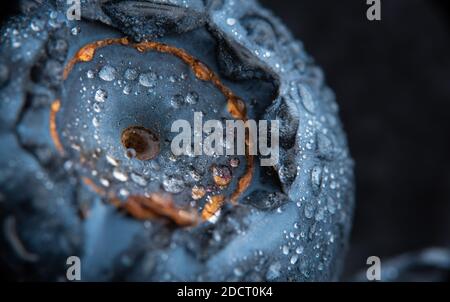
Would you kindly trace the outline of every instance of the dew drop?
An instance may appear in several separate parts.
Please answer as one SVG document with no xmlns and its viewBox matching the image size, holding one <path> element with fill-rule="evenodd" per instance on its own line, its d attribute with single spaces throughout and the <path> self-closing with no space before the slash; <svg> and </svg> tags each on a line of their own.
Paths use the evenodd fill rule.
<svg viewBox="0 0 450 302">
<path fill-rule="evenodd" d="M 221 237 L 220 233 L 216 230 L 214 231 L 213 232 L 213 238 L 216 242 L 220 242 L 221 241 Z"/>
<path fill-rule="evenodd" d="M 330 213 L 333 214 L 336 212 L 336 204 L 335 200 L 331 197 L 328 197 L 327 200 L 327 208 Z"/>
<path fill-rule="evenodd" d="M 80 32 L 80 28 L 78 27 L 73 27 L 71 30 L 71 34 L 75 36 L 79 34 Z"/>
<path fill-rule="evenodd" d="M 315 219 L 316 221 L 320 221 L 324 220 L 325 216 L 325 211 L 323 207 L 320 207 L 317 211 L 316 216 L 315 214 Z"/>
<path fill-rule="evenodd" d="M 239 166 L 240 162 L 238 158 L 232 158 L 230 161 L 230 166 L 233 168 L 237 168 Z"/>
<path fill-rule="evenodd" d="M 102 80 L 107 81 L 111 81 L 115 80 L 116 76 L 116 69 L 113 67 L 109 65 L 103 66 L 99 73 L 99 76 Z"/>
<path fill-rule="evenodd" d="M 131 92 L 131 87 L 129 85 L 125 85 L 123 89 L 123 93 L 126 95 L 129 95 Z"/>
<path fill-rule="evenodd" d="M 141 186 L 143 187 L 147 185 L 147 180 L 143 177 L 142 176 L 135 173 L 132 173 L 131 176 L 132 181 L 140 186 Z"/>
<path fill-rule="evenodd" d="M 113 177 L 117 180 L 123 182 L 127 181 L 128 179 L 128 178 L 127 174 L 120 170 L 116 168 L 117 169 L 114 169 L 113 173 Z"/>
<path fill-rule="evenodd" d="M 305 278 L 309 278 L 311 274 L 311 271 L 309 267 L 309 263 L 306 261 L 302 261 L 300 267 L 300 272 L 302 273 Z"/>
<path fill-rule="evenodd" d="M 298 260 L 298 256 L 297 255 L 293 255 L 290 260 L 290 262 L 292 265 L 296 264 L 296 263 Z"/>
<path fill-rule="evenodd" d="M 333 190 L 335 190 L 337 187 L 338 186 L 336 181 L 332 181 L 330 184 L 330 188 Z"/>
<path fill-rule="evenodd" d="M 61 27 L 61 22 L 57 21 L 59 20 L 54 19 L 50 19 L 48 22 L 48 25 L 51 27 L 56 29 Z"/>
<path fill-rule="evenodd" d="M 190 175 L 194 181 L 200 181 L 202 179 L 202 175 L 199 172 L 194 169 L 193 169 L 190 171 L 189 172 Z"/>
<path fill-rule="evenodd" d="M 236 23 L 237 22 L 235 18 L 227 18 L 226 22 L 228 26 L 229 25 L 230 26 L 234 26 Z"/>
<path fill-rule="evenodd" d="M 317 147 L 320 154 L 326 158 L 331 159 L 333 158 L 334 154 L 334 145 L 332 139 L 326 135 L 318 132 L 317 137 Z"/>
<path fill-rule="evenodd" d="M 94 78 L 95 74 L 93 70 L 88 70 L 86 73 L 87 77 L 91 79 Z"/>
<path fill-rule="evenodd" d="M 135 158 L 137 154 L 135 149 L 131 148 L 128 148 L 125 153 L 125 156 L 130 159 Z"/>
<path fill-rule="evenodd" d="M 109 164 L 116 167 L 119 165 L 119 161 L 113 157 L 109 155 L 106 155 L 106 159 Z"/>
<path fill-rule="evenodd" d="M 187 104 L 193 105 L 198 103 L 199 97 L 199 95 L 195 92 L 189 92 L 186 96 L 185 100 Z"/>
<path fill-rule="evenodd" d="M 119 190 L 119 194 L 120 196 L 125 198 L 129 196 L 130 192 L 129 194 L 129 191 L 123 188 Z"/>
<path fill-rule="evenodd" d="M 239 268 L 235 268 L 233 271 L 235 275 L 239 277 L 243 275 L 243 273 L 241 269 Z"/>
<path fill-rule="evenodd" d="M 138 71 L 136 69 L 132 68 L 128 68 L 125 72 L 126 73 L 124 75 L 125 79 L 132 81 L 137 79 L 138 75 Z"/>
<path fill-rule="evenodd" d="M 93 107 L 94 112 L 99 113 L 101 112 L 101 108 L 99 104 L 98 103 L 95 103 L 94 102 Z"/>
<path fill-rule="evenodd" d="M 42 29 L 42 25 L 38 24 L 38 23 L 33 21 L 31 24 L 31 29 L 36 32 L 40 31 Z"/>
<path fill-rule="evenodd" d="M 309 219 L 313 217 L 314 215 L 314 210 L 315 210 L 314 206 L 310 204 L 306 204 L 304 208 L 304 213 L 305 217 Z"/>
<path fill-rule="evenodd" d="M 324 267 L 323 263 L 319 263 L 317 267 L 319 271 L 323 271 Z"/>
<path fill-rule="evenodd" d="M 183 180 L 178 176 L 165 176 L 163 182 L 163 187 L 166 192 L 177 194 L 183 191 L 185 187 L 185 184 Z"/>
<path fill-rule="evenodd" d="M 98 121 L 97 117 L 94 117 L 92 120 L 92 122 L 93 126 L 97 128 L 100 124 L 99 119 Z"/>
<path fill-rule="evenodd" d="M 108 96 L 106 91 L 102 89 L 98 89 L 95 94 L 95 100 L 98 102 L 105 102 Z"/>
<path fill-rule="evenodd" d="M 277 279 L 281 274 L 280 272 L 281 270 L 281 266 L 280 262 L 276 262 L 270 265 L 266 275 L 267 280 L 269 280 L 269 281 Z"/>
<path fill-rule="evenodd" d="M 20 45 L 22 45 L 20 41 L 14 40 L 12 43 L 12 47 L 14 48 L 18 48 L 22 46 Z"/>
<path fill-rule="evenodd" d="M 311 181 L 313 186 L 315 190 L 319 189 L 321 184 L 322 178 L 322 168 L 319 166 L 314 166 L 311 172 Z"/>
<path fill-rule="evenodd" d="M 198 200 L 204 197 L 206 193 L 206 192 L 205 188 L 202 186 L 197 186 L 197 185 L 193 187 L 191 191 L 191 195 L 194 200 Z"/>
<path fill-rule="evenodd" d="M 180 108 L 183 104 L 184 100 L 182 96 L 179 93 L 171 98 L 171 106 L 176 109 Z"/>
<path fill-rule="evenodd" d="M 213 166 L 212 171 L 213 179 L 215 183 L 219 186 L 223 187 L 229 185 L 232 179 L 232 173 L 230 169 L 226 166 L 224 165 L 220 165 L 222 166 Z"/>
<path fill-rule="evenodd" d="M 153 87 L 155 86 L 157 77 L 155 73 L 151 72 L 147 73 L 144 73 L 139 76 L 139 82 L 142 86 L 147 87 Z"/>
<path fill-rule="evenodd" d="M 302 100 L 302 103 L 306 110 L 311 113 L 314 113 L 316 108 L 315 103 L 311 94 L 310 90 L 306 87 L 302 85 L 299 88 L 300 95 Z"/>
</svg>

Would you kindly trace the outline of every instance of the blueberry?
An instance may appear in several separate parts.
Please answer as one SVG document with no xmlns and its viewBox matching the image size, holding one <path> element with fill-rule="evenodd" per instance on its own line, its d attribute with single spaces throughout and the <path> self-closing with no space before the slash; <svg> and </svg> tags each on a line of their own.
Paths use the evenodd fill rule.
<svg viewBox="0 0 450 302">
<path fill-rule="evenodd" d="M 65 277 L 65 258 L 75 255 L 82 259 L 82 280 L 191 281 L 298 281 L 335 280 L 338 276 L 350 230 L 353 206 L 353 166 L 333 95 L 324 83 L 320 71 L 279 21 L 255 2 L 239 1 L 233 5 L 225 1 L 191 1 L 167 4 L 156 1 L 90 1 L 83 4 L 83 19 L 76 23 L 56 18 L 58 10 L 50 1 L 37 9 L 34 15 L 12 20 L 1 30 L 6 42 L 1 44 L 0 81 L 0 142 L 0 203 L 5 253 L 1 253 L 1 266 L 9 269 L 15 279 L 58 280 Z M 261 167 L 258 156 L 195 155 L 194 149 L 181 156 L 172 153 L 171 143 L 176 134 L 171 131 L 172 122 L 181 119 L 193 122 L 193 112 L 202 112 L 204 120 L 263 119 L 280 121 L 280 161 L 272 167 Z M 76 25 L 77 35 L 70 33 Z"/>
</svg>

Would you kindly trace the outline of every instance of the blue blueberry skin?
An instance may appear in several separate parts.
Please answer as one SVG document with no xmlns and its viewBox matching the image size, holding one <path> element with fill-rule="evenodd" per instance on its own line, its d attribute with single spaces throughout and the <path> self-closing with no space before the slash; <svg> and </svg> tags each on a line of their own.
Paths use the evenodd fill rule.
<svg viewBox="0 0 450 302">
<path fill-rule="evenodd" d="M 338 279 L 350 233 L 354 201 L 353 167 L 334 94 L 326 84 L 321 70 L 280 21 L 254 1 L 187 1 L 187 7 L 177 2 L 169 6 L 151 1 L 137 4 L 124 1 L 83 1 L 82 21 L 67 21 L 65 1 L 50 1 L 34 8 L 31 0 L 21 15 L 13 17 L 3 26 L 0 51 L 0 169 L 1 265 L 15 280 L 66 280 L 66 259 L 74 254 L 82 260 L 82 280 L 173 281 L 329 281 Z M 252 184 L 236 205 L 225 204 L 216 223 L 205 222 L 194 227 L 182 228 L 164 219 L 140 221 L 118 210 L 83 182 L 84 177 L 91 177 L 104 189 L 139 194 L 163 189 L 178 191 L 174 195 L 179 206 L 189 204 L 189 188 L 197 183 L 206 186 L 211 183 L 209 168 L 212 164 L 228 165 L 228 157 L 171 158 L 169 151 L 171 138 L 170 125 L 175 118 L 190 119 L 193 110 L 204 111 L 206 118 L 228 118 L 224 98 L 214 87 L 195 78 L 189 68 L 173 56 L 152 52 L 140 54 L 130 47 L 112 46 L 100 49 L 92 61 L 76 64 L 66 81 L 62 76 L 63 68 L 82 46 L 97 40 L 125 36 L 137 42 L 151 40 L 181 48 L 209 66 L 231 90 L 245 101 L 250 119 L 280 120 L 280 162 L 272 168 L 261 168 L 257 159 Z M 128 160 L 120 140 L 120 133 L 131 124 L 156 130 L 161 139 L 161 151 L 156 159 L 147 161 Z M 57 129 L 66 154 L 59 154 L 51 135 L 50 108 L 55 99 L 60 99 L 61 108 L 56 118 Z M 178 93 L 186 97 L 193 90 L 199 95 L 198 102 L 173 107 L 171 101 Z M 245 158 L 240 158 L 241 165 L 233 172 L 233 183 L 224 193 L 231 194 L 244 170 Z M 159 73 L 154 87 L 138 76 L 152 71 Z M 106 102 L 95 102 L 98 89 L 106 90 L 108 96 Z M 118 176 L 115 159 L 128 177 Z M 137 69 L 137 78 L 130 72 L 128 68 Z M 174 182 L 174 177 L 181 177 L 181 183 Z M 206 202 L 203 198 L 197 206 L 201 207 Z"/>
</svg>

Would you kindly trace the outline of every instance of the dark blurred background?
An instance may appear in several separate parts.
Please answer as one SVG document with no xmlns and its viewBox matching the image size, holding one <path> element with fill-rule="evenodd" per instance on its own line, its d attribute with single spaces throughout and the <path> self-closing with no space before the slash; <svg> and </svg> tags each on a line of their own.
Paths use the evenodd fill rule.
<svg viewBox="0 0 450 302">
<path fill-rule="evenodd" d="M 386 259 L 408 252 L 434 246 L 450 247 L 450 8 L 450 1 L 400 0 L 390 1 L 382 0 L 382 20 L 370 22 L 366 17 L 366 0 L 260 0 L 264 5 L 272 10 L 282 19 L 324 70 L 328 84 L 335 90 L 341 110 L 341 117 L 348 135 L 351 151 L 356 163 L 357 201 L 352 238 L 343 278 L 349 278 L 356 272 L 364 268 L 367 257 L 373 255 Z M 0 19 L 15 11 L 14 4 L 2 4 Z"/>
<path fill-rule="evenodd" d="M 344 274 L 347 278 L 357 271 L 366 267 L 367 256 L 375 255 L 385 259 L 407 252 L 433 246 L 450 247 L 450 13 L 450 1 L 400 0 L 390 1 L 382 0 L 382 21 L 368 21 L 366 17 L 366 0 L 299 0 L 260 0 L 264 5 L 272 10 L 282 19 L 324 70 L 327 82 L 335 90 L 340 109 L 340 114 L 347 133 L 352 155 L 356 161 L 357 202 L 352 237 Z"/>
</svg>

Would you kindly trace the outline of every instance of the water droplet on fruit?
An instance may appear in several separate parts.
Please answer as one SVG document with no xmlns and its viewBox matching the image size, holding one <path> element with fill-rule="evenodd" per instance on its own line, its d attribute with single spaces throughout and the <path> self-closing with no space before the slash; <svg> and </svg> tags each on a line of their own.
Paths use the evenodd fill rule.
<svg viewBox="0 0 450 302">
<path fill-rule="evenodd" d="M 110 183 L 109 180 L 108 180 L 104 178 L 100 178 L 100 183 L 105 187 L 109 187 Z"/>
<path fill-rule="evenodd" d="M 131 176 L 132 181 L 140 186 L 144 187 L 145 186 L 147 185 L 147 180 L 142 176 L 135 173 L 132 173 Z"/>
<path fill-rule="evenodd" d="M 98 89 L 95 94 L 95 100 L 98 102 L 105 102 L 108 96 L 106 91 L 102 89 Z"/>
<path fill-rule="evenodd" d="M 163 187 L 166 192 L 177 194 L 183 191 L 185 187 L 185 184 L 183 180 L 178 176 L 165 176 L 163 182 Z"/>
<path fill-rule="evenodd" d="M 321 221 L 324 220 L 325 216 L 325 209 L 322 207 L 320 207 L 320 209 L 319 207 L 315 216 L 315 220 L 317 221 Z"/>
<path fill-rule="evenodd" d="M 131 92 L 131 87 L 129 85 L 125 85 L 123 89 L 123 93 L 126 95 L 129 95 Z"/>
<path fill-rule="evenodd" d="M 311 181 L 314 189 L 317 190 L 320 188 L 322 180 L 322 168 L 319 166 L 314 166 L 311 172 Z"/>
<path fill-rule="evenodd" d="M 305 217 L 309 219 L 313 217 L 314 215 L 315 208 L 314 207 L 312 204 L 306 204 L 304 208 L 304 213 Z"/>
<path fill-rule="evenodd" d="M 43 26 L 42 22 L 37 21 L 33 21 L 31 24 L 31 26 L 30 26 L 33 31 L 37 32 L 41 30 Z"/>
<path fill-rule="evenodd" d="M 117 180 L 123 182 L 127 181 L 128 179 L 128 177 L 126 173 L 116 168 L 117 169 L 114 169 L 113 173 L 113 177 Z"/>
<path fill-rule="evenodd" d="M 274 280 L 278 278 L 281 274 L 281 263 L 277 262 L 275 262 L 269 266 L 269 268 L 266 274 L 266 277 L 268 281 Z"/>
<path fill-rule="evenodd" d="M 197 104 L 197 103 L 199 99 L 199 95 L 195 92 L 189 92 L 186 96 L 185 100 L 187 104 L 188 104 L 192 105 Z"/>
<path fill-rule="evenodd" d="M 144 73 L 139 76 L 139 82 L 142 86 L 147 87 L 153 87 L 155 86 L 157 77 L 155 73 L 151 72 L 147 73 Z"/>
<path fill-rule="evenodd" d="M 194 200 L 198 200 L 204 197 L 206 193 L 206 191 L 204 187 L 202 186 L 197 186 L 197 185 L 193 187 L 191 193 L 192 197 Z"/>
<path fill-rule="evenodd" d="M 99 113 L 101 112 L 101 108 L 99 104 L 98 103 L 95 103 L 94 102 L 93 107 L 94 112 Z"/>
<path fill-rule="evenodd" d="M 219 166 L 214 166 L 212 167 L 212 171 L 213 179 L 216 185 L 223 187 L 229 185 L 232 179 L 232 175 L 231 170 L 226 166 L 223 165 Z"/>
<path fill-rule="evenodd" d="M 237 20 L 234 18 L 227 18 L 226 23 L 228 24 L 226 25 L 233 26 L 236 24 Z"/>
<path fill-rule="evenodd" d="M 116 167 L 119 165 L 119 161 L 113 157 L 109 155 L 106 155 L 106 159 L 109 164 Z"/>
<path fill-rule="evenodd" d="M 124 75 L 125 79 L 132 81 L 137 79 L 138 75 L 138 71 L 136 69 L 132 68 L 128 68 L 125 72 L 126 73 Z"/>
<path fill-rule="evenodd" d="M 332 197 L 328 197 L 327 200 L 327 207 L 328 211 L 332 214 L 334 214 L 336 210 L 336 203 L 334 199 Z"/>
<path fill-rule="evenodd" d="M 180 108 L 182 106 L 184 101 L 183 97 L 179 94 L 176 95 L 172 97 L 170 102 L 172 107 L 176 109 Z"/>
<path fill-rule="evenodd" d="M 93 70 L 88 70 L 86 73 L 87 77 L 91 79 L 94 78 L 95 74 Z"/>
<path fill-rule="evenodd" d="M 102 67 L 99 73 L 99 76 L 102 80 L 107 81 L 111 81 L 115 80 L 116 76 L 116 69 L 113 67 L 109 65 L 105 65 L 107 66 Z"/>
<path fill-rule="evenodd" d="M 290 262 L 292 265 L 296 264 L 297 260 L 298 260 L 298 256 L 297 255 L 293 255 L 290 260 Z"/>
<path fill-rule="evenodd" d="M 129 195 L 130 194 L 129 191 L 123 188 L 119 190 L 119 195 L 124 198 L 127 198 Z"/>
<path fill-rule="evenodd" d="M 334 152 L 334 145 L 332 139 L 326 135 L 318 132 L 317 137 L 317 147 L 320 154 L 326 158 L 331 159 L 333 158 Z"/>
<path fill-rule="evenodd" d="M 132 148 L 128 148 L 125 153 L 125 156 L 130 159 L 135 158 L 136 156 L 136 150 Z"/>
<path fill-rule="evenodd" d="M 92 120 L 92 122 L 93 126 L 97 128 L 100 124 L 99 119 L 98 121 L 97 117 L 94 117 Z"/>
<path fill-rule="evenodd" d="M 330 186 L 331 189 L 334 190 L 338 187 L 336 186 L 338 186 L 336 181 L 331 181 Z"/>
<path fill-rule="evenodd" d="M 73 27 L 71 30 L 71 34 L 75 36 L 79 34 L 80 30 L 80 28 L 78 27 Z"/>
<path fill-rule="evenodd" d="M 243 273 L 241 269 L 239 268 L 235 268 L 233 271 L 234 274 L 239 277 L 243 275 Z"/>
<path fill-rule="evenodd" d="M 239 166 L 240 162 L 241 161 L 237 158 L 232 158 L 230 161 L 230 166 L 233 168 L 237 168 Z"/>
<path fill-rule="evenodd" d="M 221 234 L 216 230 L 214 230 L 213 233 L 213 237 L 216 242 L 220 242 L 222 238 L 221 239 Z"/>
</svg>

